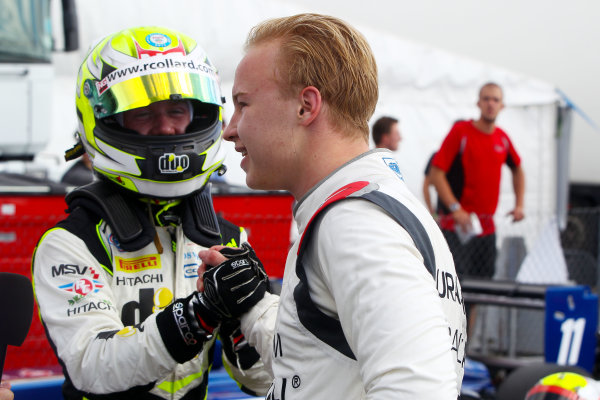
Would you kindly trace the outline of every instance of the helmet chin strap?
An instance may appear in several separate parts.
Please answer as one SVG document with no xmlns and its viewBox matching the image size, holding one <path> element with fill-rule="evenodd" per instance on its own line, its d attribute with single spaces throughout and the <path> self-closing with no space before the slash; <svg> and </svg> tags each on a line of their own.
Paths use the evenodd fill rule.
<svg viewBox="0 0 600 400">
<path fill-rule="evenodd" d="M 71 148 L 65 151 L 65 155 L 64 157 L 66 161 L 69 161 L 77 158 L 81 156 L 85 153 L 85 149 L 80 139 L 79 139 L 75 145 Z"/>
</svg>

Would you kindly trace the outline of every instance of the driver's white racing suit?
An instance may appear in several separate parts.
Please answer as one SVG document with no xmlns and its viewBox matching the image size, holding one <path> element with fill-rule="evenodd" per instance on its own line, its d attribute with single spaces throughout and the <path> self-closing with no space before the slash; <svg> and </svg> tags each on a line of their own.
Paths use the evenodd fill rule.
<svg viewBox="0 0 600 400">
<path fill-rule="evenodd" d="M 390 152 L 374 149 L 341 167 L 317 185 L 299 201 L 293 213 L 301 236 L 289 251 L 279 303 L 274 295 L 267 295 L 249 312 L 242 316 L 242 330 L 248 340 L 259 352 L 264 362 L 273 369 L 274 383 L 267 398 L 280 400 L 309 399 L 406 399 L 457 400 L 463 379 L 466 336 L 466 323 L 463 298 L 450 251 L 439 228 L 426 209 L 409 191 Z"/>
<path fill-rule="evenodd" d="M 207 392 L 208 374 L 213 358 L 215 336 L 203 343 L 195 343 L 192 337 L 189 352 L 180 337 L 189 327 L 177 322 L 177 308 L 162 311 L 177 299 L 184 298 L 196 290 L 197 270 L 200 263 L 197 251 L 207 248 L 189 239 L 180 223 L 173 223 L 174 211 L 165 226 L 150 226 L 150 242 L 135 251 L 124 249 L 110 225 L 90 209 L 83 207 L 71 207 L 72 211 L 66 220 L 44 234 L 37 247 L 33 262 L 34 285 L 42 321 L 65 375 L 63 393 L 66 399 L 204 399 Z M 248 393 L 265 394 L 271 382 L 271 376 L 265 372 L 256 352 L 242 340 L 237 322 L 222 327 L 220 335 L 226 355 L 224 359 L 229 371 Z M 247 239 L 246 234 L 233 224 L 220 221 L 223 243 L 236 246 Z M 155 221 L 177 208 L 152 207 Z M 146 209 L 139 200 L 133 201 L 143 214 Z M 234 233 L 226 237 L 222 227 L 226 227 Z"/>
</svg>

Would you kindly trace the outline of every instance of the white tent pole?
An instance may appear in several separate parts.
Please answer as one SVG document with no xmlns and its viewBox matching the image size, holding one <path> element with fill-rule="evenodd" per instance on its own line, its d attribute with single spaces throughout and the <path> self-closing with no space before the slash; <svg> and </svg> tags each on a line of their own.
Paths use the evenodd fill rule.
<svg viewBox="0 0 600 400">
<path fill-rule="evenodd" d="M 568 202 L 569 188 L 570 145 L 572 121 L 572 108 L 567 105 L 562 105 L 558 104 L 557 111 L 557 182 L 556 188 L 557 192 L 556 213 L 560 231 L 563 231 L 566 227 Z"/>
</svg>

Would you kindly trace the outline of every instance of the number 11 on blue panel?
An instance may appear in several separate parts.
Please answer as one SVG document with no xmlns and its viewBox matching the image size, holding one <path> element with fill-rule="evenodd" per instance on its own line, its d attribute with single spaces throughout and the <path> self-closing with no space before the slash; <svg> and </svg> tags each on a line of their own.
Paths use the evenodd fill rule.
<svg viewBox="0 0 600 400">
<path fill-rule="evenodd" d="M 546 295 L 545 340 L 545 357 L 547 362 L 555 363 L 561 365 L 575 365 L 592 372 L 594 364 L 595 350 L 597 344 L 596 333 L 598 326 L 598 296 L 592 293 L 587 286 L 573 286 L 571 287 L 552 287 L 547 289 Z"/>
</svg>

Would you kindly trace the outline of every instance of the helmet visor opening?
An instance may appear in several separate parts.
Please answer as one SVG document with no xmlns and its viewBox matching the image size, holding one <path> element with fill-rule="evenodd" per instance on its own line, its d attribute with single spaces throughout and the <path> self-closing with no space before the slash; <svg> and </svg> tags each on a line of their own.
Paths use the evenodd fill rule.
<svg viewBox="0 0 600 400">
<path fill-rule="evenodd" d="M 96 118 L 101 118 L 129 110 L 146 106 L 154 102 L 176 98 L 198 100 L 204 103 L 209 103 L 217 106 L 221 106 L 221 93 L 217 81 L 209 75 L 197 74 L 191 74 L 183 72 L 167 72 L 150 75 L 140 76 L 116 83 L 105 89 L 99 88 L 99 94 L 94 112 Z"/>
<path fill-rule="evenodd" d="M 219 107 L 212 104 L 203 103 L 196 101 L 192 101 L 193 115 L 192 119 L 190 123 L 186 129 L 186 133 L 196 132 L 200 131 L 204 131 L 212 127 L 218 121 L 219 117 Z"/>
</svg>

